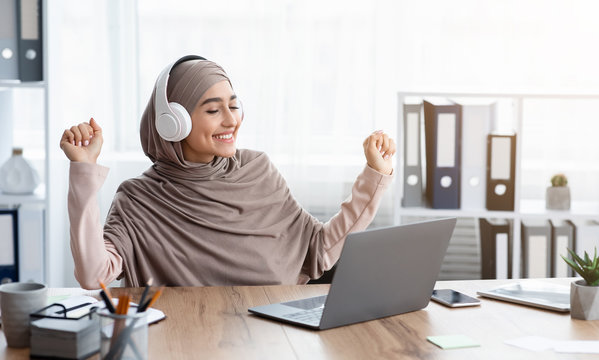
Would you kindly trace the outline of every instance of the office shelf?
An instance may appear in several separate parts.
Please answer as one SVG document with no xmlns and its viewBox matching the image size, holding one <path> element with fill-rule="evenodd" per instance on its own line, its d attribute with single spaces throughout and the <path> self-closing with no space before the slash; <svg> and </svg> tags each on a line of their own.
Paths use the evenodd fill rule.
<svg viewBox="0 0 599 360">
<path fill-rule="evenodd" d="M 511 223 L 514 253 L 512 270 L 516 277 L 520 275 L 520 255 L 521 237 L 520 230 L 522 221 L 530 219 L 586 221 L 591 220 L 599 221 L 599 201 L 572 201 L 570 210 L 564 211 L 546 210 L 544 199 L 522 199 L 522 182 L 523 166 L 522 157 L 523 125 L 526 120 L 524 110 L 525 106 L 543 101 L 551 103 L 566 100 L 570 101 L 587 100 L 599 102 L 599 94 L 593 93 L 561 93 L 491 92 L 485 93 L 441 91 L 401 91 L 397 93 L 398 103 L 397 149 L 403 149 L 403 125 L 404 117 L 403 104 L 408 100 L 432 97 L 440 97 L 454 100 L 459 103 L 462 99 L 491 99 L 511 105 L 508 122 L 512 125 L 511 129 L 517 134 L 515 164 L 515 199 L 513 211 L 490 211 L 485 208 L 475 209 L 434 209 L 426 207 L 402 207 L 404 158 L 402 153 L 396 159 L 396 167 L 395 194 L 397 194 L 394 205 L 394 223 L 401 223 L 403 218 L 418 217 L 430 217 L 487 218 L 508 219 Z M 533 159 L 531 163 L 534 169 L 540 169 L 546 164 L 537 162 Z M 597 169 L 595 164 L 590 164 L 587 170 Z M 423 163 L 422 173 L 427 172 Z M 594 121 L 593 118 L 586 121 Z M 577 165 L 573 163 L 569 167 Z"/>
</svg>

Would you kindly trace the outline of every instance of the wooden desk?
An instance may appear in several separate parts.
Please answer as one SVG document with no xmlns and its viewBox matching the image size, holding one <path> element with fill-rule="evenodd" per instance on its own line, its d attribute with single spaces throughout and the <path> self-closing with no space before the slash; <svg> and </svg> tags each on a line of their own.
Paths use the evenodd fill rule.
<svg viewBox="0 0 599 360">
<path fill-rule="evenodd" d="M 558 354 L 548 351 L 537 353 L 503 344 L 504 340 L 533 335 L 562 340 L 599 340 L 599 321 L 572 320 L 569 315 L 483 298 L 480 307 L 451 309 L 432 302 L 423 310 L 382 319 L 323 331 L 313 331 L 260 318 L 248 313 L 247 308 L 258 305 L 326 294 L 329 285 L 309 285 L 303 286 L 212 287 L 202 288 L 167 288 L 154 306 L 166 313 L 167 319 L 149 327 L 149 359 L 385 359 L 575 359 L 598 358 L 591 355 Z M 479 342 L 482 347 L 450 350 L 443 350 L 425 340 L 428 335 L 466 334 Z M 477 280 L 471 281 L 438 282 L 436 288 L 452 288 L 476 297 L 476 290 L 490 288 L 513 280 Z M 5 337 L 0 336 L 0 359 L 28 359 L 28 349 L 6 349 Z M 138 297 L 142 289 L 112 289 L 113 297 L 126 291 Z M 568 284 L 572 279 L 547 279 L 553 282 Z"/>
</svg>

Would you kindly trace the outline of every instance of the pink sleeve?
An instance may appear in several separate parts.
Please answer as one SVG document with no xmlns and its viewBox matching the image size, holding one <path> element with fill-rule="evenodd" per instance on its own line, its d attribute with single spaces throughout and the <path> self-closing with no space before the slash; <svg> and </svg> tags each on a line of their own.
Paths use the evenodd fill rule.
<svg viewBox="0 0 599 360">
<path fill-rule="evenodd" d="M 333 216 L 328 222 L 324 224 L 324 245 L 326 250 L 323 257 L 323 262 L 325 269 L 330 269 L 339 258 L 346 237 L 349 233 L 366 229 L 373 219 L 376 213 L 385 190 L 392 181 L 393 175 L 384 175 L 371 168 L 367 165 L 354 183 L 351 195 L 347 200 L 342 203 L 340 212 Z"/>
<path fill-rule="evenodd" d="M 82 287 L 88 289 L 96 289 L 100 287 L 98 281 L 99 280 L 107 284 L 113 281 L 121 274 L 123 263 L 121 256 L 117 252 L 113 243 L 103 239 L 103 229 L 100 223 L 100 218 L 97 194 L 108 173 L 108 168 L 95 164 L 76 162 L 71 162 L 69 177 L 68 210 L 70 223 L 71 249 L 74 260 L 75 268 L 74 275 Z"/>
</svg>

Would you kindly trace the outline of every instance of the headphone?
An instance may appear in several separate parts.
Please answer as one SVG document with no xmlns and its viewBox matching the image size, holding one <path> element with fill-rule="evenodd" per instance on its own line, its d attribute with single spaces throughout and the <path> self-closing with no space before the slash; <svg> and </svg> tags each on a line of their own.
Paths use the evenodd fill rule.
<svg viewBox="0 0 599 360">
<path fill-rule="evenodd" d="M 165 140 L 173 142 L 181 141 L 187 137 L 191 131 L 192 126 L 191 117 L 185 108 L 181 104 L 174 102 L 169 102 L 167 96 L 167 86 L 171 71 L 180 63 L 191 60 L 207 60 L 203 57 L 194 55 L 189 55 L 183 57 L 166 67 L 160 74 L 156 82 L 155 103 L 155 125 L 159 135 Z"/>
</svg>

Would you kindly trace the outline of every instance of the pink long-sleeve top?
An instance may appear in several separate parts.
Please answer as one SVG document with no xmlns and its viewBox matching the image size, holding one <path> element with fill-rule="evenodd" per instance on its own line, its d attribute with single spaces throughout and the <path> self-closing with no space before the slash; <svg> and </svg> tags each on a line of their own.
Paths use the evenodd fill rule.
<svg viewBox="0 0 599 360">
<path fill-rule="evenodd" d="M 330 269 L 338 259 L 346 236 L 351 232 L 364 230 L 374 218 L 384 192 L 392 180 L 392 175 L 384 175 L 366 166 L 354 182 L 351 195 L 341 206 L 341 210 L 327 222 L 322 223 L 304 211 L 290 195 L 290 199 L 298 209 L 292 216 L 291 233 L 279 231 L 275 237 L 260 231 L 246 230 L 250 235 L 237 234 L 223 229 L 208 229 L 198 224 L 190 224 L 192 236 L 187 238 L 184 233 L 179 237 L 166 225 L 161 225 L 159 219 L 153 219 L 147 204 L 140 207 L 149 213 L 131 221 L 127 217 L 128 211 L 116 211 L 113 206 L 117 200 L 134 206 L 144 201 L 137 196 L 130 196 L 123 186 L 118 190 L 104 229 L 101 225 L 97 195 L 110 169 L 96 164 L 70 162 L 68 208 L 70 222 L 71 248 L 75 265 L 75 277 L 83 288 L 99 288 L 98 280 L 108 283 L 124 276 L 127 286 L 141 286 L 151 276 L 156 283 L 185 286 L 277 284 L 304 284 L 311 278 L 317 278 L 326 270 Z M 300 230 L 292 230 L 298 221 Z M 162 236 L 161 232 L 168 232 L 169 236 Z M 143 232 L 150 227 L 154 229 L 150 232 Z"/>
</svg>

